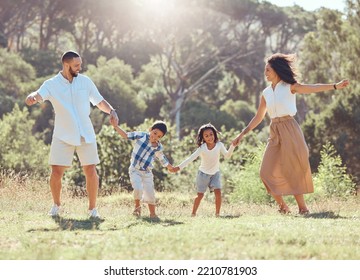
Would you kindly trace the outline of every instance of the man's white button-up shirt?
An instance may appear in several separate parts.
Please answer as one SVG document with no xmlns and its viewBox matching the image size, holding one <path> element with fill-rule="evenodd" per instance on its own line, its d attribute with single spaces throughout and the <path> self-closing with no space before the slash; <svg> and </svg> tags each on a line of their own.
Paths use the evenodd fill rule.
<svg viewBox="0 0 360 280">
<path fill-rule="evenodd" d="M 71 145 L 80 146 L 82 136 L 84 138 L 86 143 L 92 143 L 96 141 L 96 137 L 92 123 L 90 119 L 90 102 L 95 106 L 101 102 L 104 99 L 91 79 L 84 75 L 80 74 L 76 77 L 74 77 L 72 83 L 65 79 L 60 72 L 56 76 L 44 82 L 37 92 L 38 92 L 44 101 L 47 100 L 51 102 L 55 112 L 55 119 L 53 136 Z"/>
</svg>

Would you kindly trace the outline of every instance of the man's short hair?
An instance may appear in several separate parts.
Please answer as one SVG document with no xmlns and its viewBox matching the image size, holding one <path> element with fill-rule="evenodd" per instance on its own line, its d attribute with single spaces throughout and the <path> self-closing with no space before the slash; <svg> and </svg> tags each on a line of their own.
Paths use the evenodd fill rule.
<svg viewBox="0 0 360 280">
<path fill-rule="evenodd" d="M 167 132 L 167 127 L 165 123 L 166 122 L 161 121 L 157 121 L 152 125 L 151 130 L 155 129 L 159 129 L 163 134 L 164 136 Z"/>
<path fill-rule="evenodd" d="M 73 51 L 68 51 L 64 53 L 61 58 L 62 63 L 67 62 L 68 62 L 74 58 L 80 57 L 80 56 L 77 52 Z"/>
</svg>

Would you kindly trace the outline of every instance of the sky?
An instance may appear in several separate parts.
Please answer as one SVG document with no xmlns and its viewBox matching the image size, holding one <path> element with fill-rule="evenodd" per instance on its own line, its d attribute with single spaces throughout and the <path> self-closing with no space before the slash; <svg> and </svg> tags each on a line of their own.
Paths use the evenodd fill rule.
<svg viewBox="0 0 360 280">
<path fill-rule="evenodd" d="M 335 9 L 344 12 L 345 5 L 345 1 L 343 0 L 265 0 L 267 1 L 278 6 L 282 7 L 287 6 L 291 6 L 295 4 L 302 7 L 306 10 L 311 11 L 313 11 L 320 8 L 321 7 L 325 7 L 331 9 Z"/>
</svg>

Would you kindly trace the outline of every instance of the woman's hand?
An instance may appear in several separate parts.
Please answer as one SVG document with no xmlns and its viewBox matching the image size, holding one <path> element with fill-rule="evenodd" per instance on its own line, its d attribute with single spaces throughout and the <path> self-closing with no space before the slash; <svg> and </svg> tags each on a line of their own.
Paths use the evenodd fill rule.
<svg viewBox="0 0 360 280">
<path fill-rule="evenodd" d="M 337 83 L 335 83 L 336 90 L 337 89 L 342 89 L 346 87 L 350 84 L 349 80 L 345 79 Z"/>
<path fill-rule="evenodd" d="M 236 147 L 237 146 L 238 146 L 243 137 L 243 134 L 241 133 L 232 141 L 232 145 Z"/>
</svg>

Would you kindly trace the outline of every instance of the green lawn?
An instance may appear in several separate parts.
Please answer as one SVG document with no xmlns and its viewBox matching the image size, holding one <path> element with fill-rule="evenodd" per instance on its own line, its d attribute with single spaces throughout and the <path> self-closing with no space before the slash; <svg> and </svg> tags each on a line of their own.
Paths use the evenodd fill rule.
<svg viewBox="0 0 360 280">
<path fill-rule="evenodd" d="M 98 202 L 99 210 L 104 220 L 87 220 L 87 197 L 73 197 L 69 191 L 63 191 L 63 213 L 60 218 L 52 218 L 46 215 L 51 206 L 51 198 L 46 178 L 43 182 L 29 179 L 22 181 L 18 179 L 3 178 L 0 182 L 0 260 L 82 260 L 86 259 L 99 260 L 305 260 L 309 259 L 328 260 L 360 260 L 360 222 L 359 197 L 352 197 L 346 201 L 334 199 L 315 202 L 308 205 L 312 213 L 306 217 L 297 215 L 295 205 L 291 205 L 294 214 L 284 216 L 277 213 L 276 206 L 223 203 L 221 218 L 214 218 L 213 194 L 205 197 L 199 208 L 197 217 L 190 217 L 193 194 L 158 193 L 159 204 L 158 211 L 160 221 L 154 222 L 147 218 L 148 210 L 143 207 L 143 217 L 139 218 L 132 216 L 132 193 L 120 193 L 110 196 L 100 196 Z"/>
</svg>

